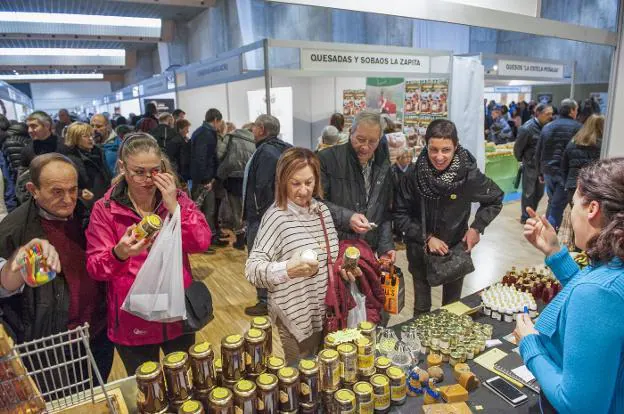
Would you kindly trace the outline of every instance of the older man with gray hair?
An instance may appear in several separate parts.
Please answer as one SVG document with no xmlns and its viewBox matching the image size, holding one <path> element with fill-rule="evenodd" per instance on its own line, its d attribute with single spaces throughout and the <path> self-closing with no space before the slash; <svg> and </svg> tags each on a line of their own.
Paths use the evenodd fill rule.
<svg viewBox="0 0 624 414">
<path fill-rule="evenodd" d="M 339 143 L 340 137 L 340 133 L 337 128 L 331 125 L 327 125 L 323 130 L 316 149 L 317 152 L 331 147 Z"/>
<path fill-rule="evenodd" d="M 251 252 L 259 227 L 262 216 L 274 202 L 275 186 L 275 179 L 277 163 L 282 153 L 292 146 L 279 138 L 280 130 L 280 122 L 276 117 L 264 114 L 258 117 L 252 126 L 256 149 L 245 168 L 243 183 L 243 213 L 247 228 L 247 244 L 248 252 Z M 257 304 L 246 308 L 245 313 L 252 316 L 264 315 L 268 314 L 267 289 L 257 288 Z"/>
<path fill-rule="evenodd" d="M 390 208 L 393 195 L 393 178 L 390 165 L 388 147 L 382 140 L 385 122 L 378 112 L 364 111 L 356 116 L 351 131 L 350 141 L 343 145 L 334 146 L 319 153 L 321 164 L 321 179 L 325 196 L 324 202 L 330 209 L 340 240 L 357 239 L 364 239 L 380 257 L 385 257 L 394 262 L 396 254 L 392 234 L 392 218 Z"/>
</svg>

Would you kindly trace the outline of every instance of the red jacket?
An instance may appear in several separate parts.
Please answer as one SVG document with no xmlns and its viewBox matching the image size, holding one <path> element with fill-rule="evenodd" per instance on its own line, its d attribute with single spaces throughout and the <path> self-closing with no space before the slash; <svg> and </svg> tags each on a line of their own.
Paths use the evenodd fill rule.
<svg viewBox="0 0 624 414">
<path fill-rule="evenodd" d="M 104 197 L 96 202 L 91 213 L 90 222 L 86 233 L 87 243 L 87 270 L 92 279 L 107 282 L 107 317 L 108 335 L 111 341 L 117 344 L 131 346 L 163 343 L 164 341 L 176 338 L 182 334 L 182 322 L 164 323 L 147 321 L 120 309 L 138 272 L 148 255 L 148 251 L 124 261 L 118 261 L 111 252 L 128 227 L 139 222 L 140 218 L 132 209 L 117 200 L 121 191 L 119 187 L 126 184 L 120 184 L 108 190 Z M 192 280 L 191 270 L 187 254 L 204 252 L 210 245 L 211 231 L 203 215 L 196 207 L 193 201 L 182 192 L 178 190 L 178 201 L 181 210 L 184 281 L 185 289 L 189 286 Z M 164 205 L 160 203 L 155 212 L 164 219 L 168 213 Z"/>
<path fill-rule="evenodd" d="M 367 321 L 377 324 L 381 323 L 381 313 L 383 309 L 385 299 L 385 295 L 380 282 L 380 267 L 376 257 L 368 244 L 364 240 L 356 239 L 340 241 L 338 258 L 334 266 L 334 271 L 336 276 L 336 280 L 342 281 L 339 275 L 344 259 L 344 252 L 349 246 L 353 246 L 359 249 L 360 253 L 360 257 L 358 264 L 363 274 L 358 280 L 358 286 L 360 291 L 365 297 Z M 336 292 L 336 299 L 341 305 L 341 312 L 340 316 L 344 319 L 344 327 L 346 327 L 346 323 L 348 311 L 355 306 L 355 302 L 350 292 L 344 283 L 339 283 Z"/>
</svg>

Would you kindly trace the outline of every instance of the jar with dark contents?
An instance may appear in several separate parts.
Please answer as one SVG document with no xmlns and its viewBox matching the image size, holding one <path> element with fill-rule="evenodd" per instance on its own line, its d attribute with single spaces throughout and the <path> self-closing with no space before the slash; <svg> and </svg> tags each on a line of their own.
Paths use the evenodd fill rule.
<svg viewBox="0 0 624 414">
<path fill-rule="evenodd" d="M 140 414 L 158 414 L 167 412 L 169 408 L 165 385 L 164 376 L 159 363 L 149 361 L 142 364 L 136 371 L 137 393 L 137 407 Z"/>
<path fill-rule="evenodd" d="M 216 387 L 210 392 L 208 410 L 208 414 L 234 414 L 233 394 L 229 389 L 222 387 Z"/>
<path fill-rule="evenodd" d="M 358 369 L 357 360 L 357 347 L 352 343 L 345 343 L 340 345 L 339 345 L 337 349 L 339 353 L 341 368 L 341 380 L 344 386 L 353 386 L 357 380 Z"/>
<path fill-rule="evenodd" d="M 257 405 L 259 414 L 278 414 L 279 410 L 279 396 L 278 377 L 272 374 L 265 373 L 260 375 L 256 380 L 258 401 Z"/>
<path fill-rule="evenodd" d="M 247 380 L 241 380 L 234 386 L 234 400 L 235 412 L 238 414 L 257 414 L 257 403 L 256 386 L 254 382 Z"/>
<path fill-rule="evenodd" d="M 214 378 L 215 377 L 214 368 L 214 355 L 211 344 L 207 342 L 201 342 L 190 347 L 189 352 L 193 384 L 195 392 L 200 392 L 207 393 L 216 386 Z"/>
<path fill-rule="evenodd" d="M 223 371 L 222 367 L 223 367 L 221 358 L 218 358 L 214 360 L 214 382 L 216 386 L 221 387 L 223 386 Z"/>
<path fill-rule="evenodd" d="M 340 387 L 340 366 L 339 355 L 337 351 L 330 349 L 325 349 L 319 353 L 318 357 L 321 389 L 328 392 L 336 392 Z"/>
<path fill-rule="evenodd" d="M 203 406 L 201 402 L 194 400 L 187 400 L 180 408 L 179 407 L 178 414 L 205 414 L 205 411 Z"/>
<path fill-rule="evenodd" d="M 346 389 L 339 389 L 334 395 L 334 405 L 336 414 L 355 414 L 356 404 L 356 399 L 355 395 L 352 390 Z"/>
<path fill-rule="evenodd" d="M 316 404 L 314 404 L 300 403 L 299 408 L 298 414 L 318 414 L 320 409 L 320 403 Z"/>
<path fill-rule="evenodd" d="M 335 391 L 322 391 L 321 394 L 321 399 L 323 411 L 323 413 L 333 414 L 335 409 L 334 399 L 334 395 Z"/>
<path fill-rule="evenodd" d="M 254 328 L 250 328 L 245 335 L 245 365 L 248 378 L 254 379 L 266 370 L 265 364 L 266 338 L 264 331 Z"/>
<path fill-rule="evenodd" d="M 356 400 L 356 414 L 374 414 L 374 409 L 373 388 L 371 384 L 367 382 L 359 382 L 354 385 L 353 390 L 355 394 Z"/>
<path fill-rule="evenodd" d="M 387 376 L 382 374 L 376 374 L 371 377 L 371 384 L 373 388 L 374 404 L 375 408 L 375 413 L 382 414 L 388 413 L 390 411 L 391 403 L 390 389 L 389 380 Z"/>
<path fill-rule="evenodd" d="M 244 338 L 240 335 L 229 335 L 222 339 L 221 348 L 221 356 L 223 367 L 223 374 L 224 384 L 235 382 L 245 377 L 244 344 Z"/>
<path fill-rule="evenodd" d="M 375 370 L 374 349 L 370 339 L 364 336 L 356 340 L 357 352 L 357 361 L 358 377 L 368 377 L 374 374 Z"/>
<path fill-rule="evenodd" d="M 297 412 L 299 405 L 299 387 L 300 389 L 299 373 L 296 368 L 286 367 L 279 370 L 278 374 L 279 384 L 280 406 L 280 412 Z"/>
<path fill-rule="evenodd" d="M 319 401 L 319 393 L 320 389 L 319 378 L 319 368 L 317 363 L 313 360 L 301 360 L 299 363 L 298 368 L 300 372 L 300 404 L 316 405 Z"/>
<path fill-rule="evenodd" d="M 391 365 L 391 360 L 388 358 L 384 356 L 380 356 L 375 360 L 376 372 L 377 374 L 381 374 L 385 375 L 387 370 Z"/>
<path fill-rule="evenodd" d="M 407 398 L 407 394 L 406 377 L 405 373 L 402 369 L 395 367 L 391 367 L 387 369 L 387 375 L 390 381 L 391 405 L 402 405 L 406 402 Z"/>
<path fill-rule="evenodd" d="M 192 397 L 192 383 L 191 372 L 188 355 L 187 353 L 178 351 L 166 355 L 163 362 L 165 376 L 170 406 L 173 410 L 178 410 L 181 405 Z"/>
<path fill-rule="evenodd" d="M 285 361 L 283 358 L 276 356 L 269 356 L 267 359 L 267 372 L 276 376 L 277 376 L 280 369 L 285 367 L 286 365 Z"/>
<path fill-rule="evenodd" d="M 265 334 L 265 356 L 271 355 L 273 350 L 272 341 L 272 325 L 270 319 L 264 316 L 261 316 L 252 318 L 251 327 L 253 328 L 262 330 Z"/>
</svg>

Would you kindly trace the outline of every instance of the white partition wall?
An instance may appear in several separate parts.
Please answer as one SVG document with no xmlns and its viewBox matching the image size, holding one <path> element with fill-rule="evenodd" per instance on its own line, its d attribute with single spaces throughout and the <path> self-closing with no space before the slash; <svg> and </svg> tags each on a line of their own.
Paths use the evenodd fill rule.
<svg viewBox="0 0 624 414">
<path fill-rule="evenodd" d="M 247 92 L 253 90 L 264 89 L 265 85 L 263 77 L 257 78 L 247 79 L 229 83 L 227 84 L 228 94 L 228 101 L 227 99 L 228 106 L 229 120 L 239 127 L 249 122 L 253 122 L 255 120 L 250 118 Z"/>
<path fill-rule="evenodd" d="M 121 101 L 115 105 L 119 105 L 121 113 L 124 117 L 128 118 L 130 113 L 134 113 L 137 116 L 141 114 L 141 109 L 139 99 L 129 99 L 131 100 Z"/>
<path fill-rule="evenodd" d="M 219 109 L 222 113 L 225 120 L 230 120 L 227 102 L 228 101 L 226 84 L 219 84 L 199 88 L 182 90 L 178 94 L 178 106 L 186 112 L 186 117 L 191 123 L 191 132 L 202 124 L 205 118 L 206 111 L 211 108 Z M 241 126 L 237 123 L 237 127 Z"/>
</svg>

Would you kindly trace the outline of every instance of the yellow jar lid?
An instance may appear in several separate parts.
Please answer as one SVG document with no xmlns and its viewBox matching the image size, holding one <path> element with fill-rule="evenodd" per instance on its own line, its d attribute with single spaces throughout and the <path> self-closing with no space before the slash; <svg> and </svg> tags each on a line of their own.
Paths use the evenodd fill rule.
<svg viewBox="0 0 624 414">
<path fill-rule="evenodd" d="M 211 348 L 211 344 L 209 342 L 205 341 L 194 345 L 192 348 L 192 352 L 197 353 L 202 353 L 207 351 Z"/>
<path fill-rule="evenodd" d="M 139 369 L 139 373 L 144 375 L 148 375 L 152 373 L 158 369 L 158 364 L 154 362 L 150 361 L 149 361 L 142 364 Z"/>
<path fill-rule="evenodd" d="M 258 325 L 264 325 L 268 323 L 268 319 L 265 317 L 259 316 L 261 317 L 254 317 L 252 320 L 253 324 Z"/>
<path fill-rule="evenodd" d="M 365 382 L 360 382 L 356 384 L 354 388 L 356 392 L 361 393 L 370 393 L 374 390 L 372 390 L 372 386 L 369 383 Z"/>
<path fill-rule="evenodd" d="M 345 251 L 345 255 L 350 258 L 358 257 L 360 254 L 360 250 L 353 246 L 349 246 Z"/>
<path fill-rule="evenodd" d="M 177 351 L 167 355 L 165 359 L 165 362 L 171 364 L 175 364 L 180 362 L 183 361 L 187 354 L 181 351 Z"/>
<path fill-rule="evenodd" d="M 346 353 L 355 352 L 356 350 L 355 346 L 351 343 L 345 343 L 338 346 L 337 349 L 339 352 Z"/>
<path fill-rule="evenodd" d="M 331 359 L 338 357 L 338 352 L 335 350 L 331 349 L 328 349 L 321 351 L 320 355 L 322 358 L 326 358 Z"/>
<path fill-rule="evenodd" d="M 242 338 L 241 335 L 230 335 L 225 338 L 225 342 L 229 344 L 235 344 L 241 341 Z"/>
<path fill-rule="evenodd" d="M 264 373 L 266 374 L 261 374 L 257 379 L 257 381 L 259 385 L 268 386 L 273 384 L 277 382 L 277 378 L 273 375 Z"/>
<path fill-rule="evenodd" d="M 377 364 L 384 366 L 391 364 L 391 360 L 388 358 L 384 356 L 381 356 L 377 358 Z"/>
<path fill-rule="evenodd" d="M 150 214 L 152 215 L 145 216 L 146 221 L 153 227 L 158 228 L 162 227 L 162 222 L 161 218 L 158 215 L 154 214 Z"/>
<path fill-rule="evenodd" d="M 404 372 L 400 369 L 396 367 L 390 367 L 387 369 L 387 373 L 389 377 L 401 377 L 403 373 Z"/>
<path fill-rule="evenodd" d="M 366 321 L 364 321 L 359 324 L 359 328 L 363 330 L 369 330 L 373 328 L 374 326 L 375 325 L 370 322 Z"/>
<path fill-rule="evenodd" d="M 281 358 L 276 356 L 270 356 L 268 360 L 268 365 L 273 367 L 277 367 L 283 365 L 285 361 Z"/>
<path fill-rule="evenodd" d="M 259 338 L 263 335 L 263 331 L 260 330 L 255 328 L 251 328 L 250 330 L 249 328 L 247 335 L 251 338 Z"/>
<path fill-rule="evenodd" d="M 307 370 L 310 370 L 315 368 L 316 364 L 314 361 L 310 360 L 301 360 L 300 363 L 300 367 Z"/>
<path fill-rule="evenodd" d="M 216 399 L 223 399 L 227 398 L 230 393 L 230 391 L 226 388 L 220 387 L 216 387 L 218 388 L 213 389 L 212 394 L 213 398 Z"/>
<path fill-rule="evenodd" d="M 355 396 L 352 391 L 346 389 L 342 389 L 336 392 L 336 398 L 341 401 L 348 401 L 352 400 L 356 397 Z"/>
<path fill-rule="evenodd" d="M 285 368 L 281 368 L 278 372 L 279 377 L 283 377 L 287 378 L 295 376 L 295 371 L 293 368 L 289 367 L 283 367 Z"/>
<path fill-rule="evenodd" d="M 184 413 L 188 412 L 189 413 L 193 413 L 197 411 L 200 407 L 200 403 L 197 401 L 193 400 L 189 400 L 184 403 L 181 407 L 181 412 Z"/>
<path fill-rule="evenodd" d="M 325 339 L 325 341 L 329 343 L 333 343 L 335 342 L 335 338 L 331 335 L 327 335 Z"/>
<path fill-rule="evenodd" d="M 371 342 L 369 338 L 365 337 L 361 337 L 356 340 L 356 344 L 359 346 L 366 346 L 371 344 Z"/>
<path fill-rule="evenodd" d="M 371 383 L 374 385 L 380 386 L 384 386 L 388 384 L 389 381 L 388 378 L 383 375 L 378 374 L 371 377 Z"/>
<path fill-rule="evenodd" d="M 254 384 L 250 381 L 246 380 L 240 380 L 236 385 L 237 390 L 244 392 L 250 391 L 254 388 Z"/>
</svg>

